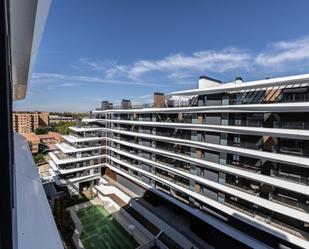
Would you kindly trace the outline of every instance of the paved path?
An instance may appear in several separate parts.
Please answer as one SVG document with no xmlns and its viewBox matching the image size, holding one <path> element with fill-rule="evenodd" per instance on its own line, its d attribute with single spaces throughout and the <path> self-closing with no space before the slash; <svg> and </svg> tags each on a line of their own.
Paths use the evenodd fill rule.
<svg viewBox="0 0 309 249">
<path fill-rule="evenodd" d="M 76 208 L 80 205 L 75 205 L 77 206 L 69 207 L 68 209 L 70 213 L 72 219 L 75 224 L 75 228 L 72 237 L 73 241 L 76 247 L 76 249 L 85 249 L 81 240 L 80 239 L 81 234 L 83 229 L 83 227 L 76 213 Z"/>
</svg>

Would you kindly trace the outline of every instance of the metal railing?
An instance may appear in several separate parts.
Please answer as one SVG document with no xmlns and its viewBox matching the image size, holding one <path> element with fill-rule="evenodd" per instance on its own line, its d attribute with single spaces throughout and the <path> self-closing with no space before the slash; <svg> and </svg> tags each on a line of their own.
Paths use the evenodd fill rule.
<svg viewBox="0 0 309 249">
<path fill-rule="evenodd" d="M 271 176 L 278 178 L 280 178 L 291 181 L 291 182 L 295 182 L 300 183 L 305 185 L 309 185 L 309 176 L 304 176 L 298 175 L 296 172 L 295 174 L 291 173 L 283 172 L 275 170 L 272 170 L 271 172 Z"/>
<path fill-rule="evenodd" d="M 116 105 L 111 108 L 110 108 L 107 110 L 112 109 L 137 109 L 150 108 L 154 107 L 154 103 L 144 103 L 146 104 L 132 105 L 131 104 L 130 108 L 124 107 L 121 105 Z"/>
<path fill-rule="evenodd" d="M 286 198 L 273 194 L 270 195 L 270 196 L 272 200 L 273 201 L 284 205 L 290 207 L 298 209 L 302 211 L 304 211 L 308 212 L 309 208 L 309 206 L 299 202 L 298 200 L 293 200 Z"/>
</svg>

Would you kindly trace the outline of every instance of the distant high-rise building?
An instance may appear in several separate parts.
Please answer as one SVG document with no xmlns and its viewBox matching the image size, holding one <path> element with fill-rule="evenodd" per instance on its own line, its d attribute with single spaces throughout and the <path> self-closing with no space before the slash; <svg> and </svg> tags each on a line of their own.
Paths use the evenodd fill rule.
<svg viewBox="0 0 309 249">
<path fill-rule="evenodd" d="M 42 113 L 36 112 L 32 113 L 28 112 L 14 112 L 13 115 L 13 128 L 14 132 L 17 132 L 21 134 L 26 134 L 36 131 L 34 130 L 40 126 L 48 126 L 49 124 L 49 113 L 47 112 L 40 112 Z"/>
<path fill-rule="evenodd" d="M 158 107 L 159 108 L 161 107 L 165 107 L 165 98 L 163 93 L 155 92 L 154 95 L 154 107 Z"/>
<path fill-rule="evenodd" d="M 43 112 L 39 113 L 39 125 L 42 126 L 48 126 L 49 124 L 49 113 L 47 112 Z"/>
</svg>

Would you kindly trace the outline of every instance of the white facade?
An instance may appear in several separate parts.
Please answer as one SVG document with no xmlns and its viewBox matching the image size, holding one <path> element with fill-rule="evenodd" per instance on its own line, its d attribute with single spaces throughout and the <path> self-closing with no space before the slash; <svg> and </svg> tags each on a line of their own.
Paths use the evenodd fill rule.
<svg viewBox="0 0 309 249">
<path fill-rule="evenodd" d="M 73 193 L 81 182 L 90 182 L 101 177 L 101 169 L 123 177 L 181 207 L 191 214 L 224 233 L 228 237 L 248 246 L 262 248 L 281 246 L 292 247 L 296 245 L 304 248 L 309 247 L 309 212 L 309 152 L 306 148 L 309 143 L 309 119 L 306 115 L 309 111 L 308 74 L 261 81 L 221 84 L 214 81 L 209 87 L 206 83 L 199 89 L 169 94 L 169 99 L 181 99 L 180 95 L 186 95 L 186 104 L 160 108 L 105 109 L 91 112 L 91 118 L 82 120 L 90 125 L 86 127 L 71 127 L 71 134 L 64 136 L 65 142 L 58 144 L 59 151 L 50 153 L 52 173 L 57 184 L 67 186 Z M 90 165 L 90 160 L 98 160 Z"/>
<path fill-rule="evenodd" d="M 106 147 L 104 143 L 102 135 L 103 129 L 94 127 L 92 128 L 85 128 L 69 127 L 72 133 L 69 135 L 64 135 L 65 142 L 56 144 L 58 150 L 49 153 L 51 160 L 49 163 L 51 167 L 50 172 L 55 182 L 61 186 L 67 186 L 72 194 L 77 194 L 80 190 L 80 183 L 88 182 L 96 183 L 101 176 L 101 169 L 104 165 Z"/>
<path fill-rule="evenodd" d="M 160 108 L 124 109 L 109 109 L 92 111 L 92 117 L 82 121 L 101 126 L 106 146 L 105 166 L 116 174 L 121 175 L 177 204 L 214 227 L 222 227 L 225 234 L 249 246 L 253 246 L 259 239 L 260 248 L 275 245 L 309 247 L 309 183 L 309 155 L 307 149 L 309 134 L 309 121 L 307 117 L 309 106 L 308 75 L 300 75 L 249 82 L 234 82 L 223 84 L 216 82 L 208 86 L 201 81 L 202 86 L 198 89 L 172 93 L 167 98 L 178 98 L 173 96 L 191 96 L 196 102 L 188 101 L 187 106 L 177 106 Z M 250 227 L 259 234 L 261 238 L 247 232 L 246 226 Z M 82 141 L 67 137 L 68 141 Z M 205 210 L 197 214 L 194 210 Z M 269 244 L 267 237 L 274 241 Z M 238 225 L 233 227 L 231 220 Z"/>
</svg>

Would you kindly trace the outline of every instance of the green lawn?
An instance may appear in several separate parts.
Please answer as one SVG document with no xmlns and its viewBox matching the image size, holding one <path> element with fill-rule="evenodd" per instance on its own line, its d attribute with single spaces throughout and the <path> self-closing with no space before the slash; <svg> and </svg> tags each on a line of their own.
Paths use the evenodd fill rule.
<svg viewBox="0 0 309 249">
<path fill-rule="evenodd" d="M 90 206 L 77 212 L 77 214 L 83 226 L 83 230 L 81 236 L 81 240 L 86 249 L 132 249 L 137 248 L 138 244 L 121 226 L 102 206 L 98 206 Z"/>
</svg>

